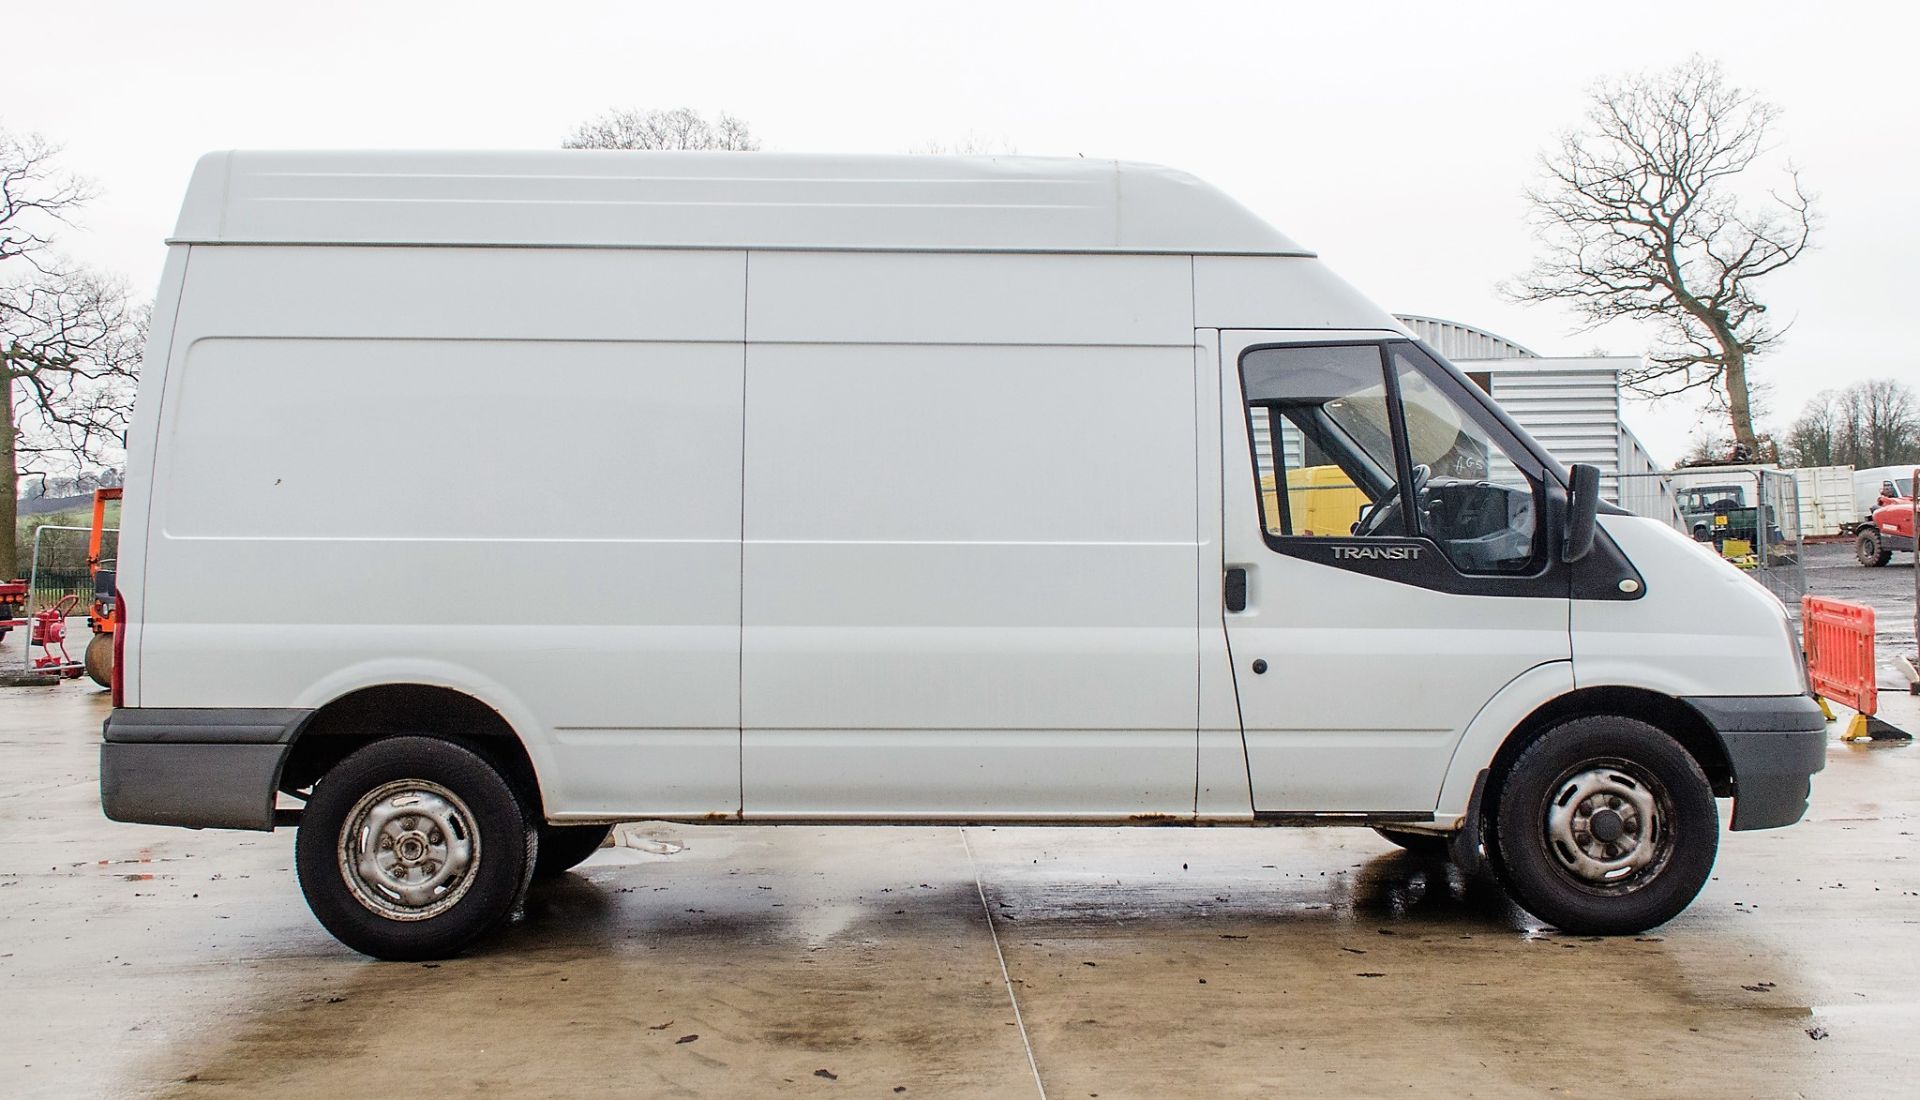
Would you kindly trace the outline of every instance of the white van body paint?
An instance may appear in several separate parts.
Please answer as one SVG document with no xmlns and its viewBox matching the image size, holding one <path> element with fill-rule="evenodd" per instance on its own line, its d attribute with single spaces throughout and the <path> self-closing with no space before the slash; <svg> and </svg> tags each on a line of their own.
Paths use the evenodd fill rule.
<svg viewBox="0 0 1920 1100">
<path fill-rule="evenodd" d="M 1798 638 L 1778 598 L 1705 546 L 1656 521 L 1637 516 L 1604 516 L 1600 522 L 1647 578 L 1645 599 L 1604 603 L 1576 600 L 1573 607 L 1574 673 L 1578 687 L 1630 686 L 1675 696 L 1728 696 L 1774 694 L 1801 690 Z"/>
<path fill-rule="evenodd" d="M 1075 159 L 551 153 L 216 153 L 197 166 L 163 275 L 130 443 L 119 582 L 131 612 L 121 675 L 128 709 L 317 708 L 367 686 L 426 683 L 466 693 L 501 713 L 527 747 L 549 820 L 1253 821 L 1261 815 L 1386 814 L 1448 827 L 1465 814 L 1476 778 L 1527 715 L 1580 686 L 1631 686 L 1667 695 L 1794 695 L 1800 680 L 1778 605 L 1756 585 L 1656 523 L 1608 515 L 1601 525 L 1646 580 L 1644 599 L 1510 599 L 1448 593 L 1272 553 L 1263 544 L 1237 357 L 1255 343 L 1397 340 L 1406 330 L 1299 246 L 1200 180 L 1159 167 Z M 1249 612 L 1223 611 L 1222 570 L 1248 566 Z M 1392 568 L 1387 546 L 1350 564 Z"/>
</svg>

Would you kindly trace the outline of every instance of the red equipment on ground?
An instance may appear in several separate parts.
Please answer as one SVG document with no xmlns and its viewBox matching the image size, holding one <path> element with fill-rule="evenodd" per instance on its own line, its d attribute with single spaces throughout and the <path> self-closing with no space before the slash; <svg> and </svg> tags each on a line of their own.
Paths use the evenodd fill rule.
<svg viewBox="0 0 1920 1100">
<path fill-rule="evenodd" d="M 0 641 L 4 640 L 11 628 L 27 625 L 27 621 L 18 617 L 26 604 L 28 584 L 23 580 L 0 582 Z"/>
<path fill-rule="evenodd" d="M 32 671 L 70 679 L 79 677 L 84 667 L 72 658 L 65 649 L 66 620 L 79 600 L 79 593 L 71 593 L 51 606 L 33 615 L 30 644 L 41 648 L 41 655 L 32 659 Z"/>
<path fill-rule="evenodd" d="M 27 617 L 24 613 L 31 605 L 30 581 L 0 581 L 0 640 L 4 640 L 12 627 L 31 627 L 29 647 L 39 646 L 41 654 L 30 659 L 27 672 L 72 679 L 85 672 L 103 687 L 111 687 L 115 632 L 118 626 L 115 560 L 106 556 L 106 511 L 108 502 L 122 499 L 121 487 L 95 489 L 86 564 L 95 595 L 85 613 L 93 632 L 82 661 L 75 661 L 66 649 L 67 620 L 79 605 L 80 595 L 73 592 L 52 606 Z"/>
<path fill-rule="evenodd" d="M 1891 497 L 1883 495 L 1866 524 L 1862 525 L 1857 535 L 1856 556 L 1860 564 L 1871 567 L 1887 565 L 1895 551 L 1911 552 L 1915 550 L 1915 503 L 1912 497 Z"/>
</svg>

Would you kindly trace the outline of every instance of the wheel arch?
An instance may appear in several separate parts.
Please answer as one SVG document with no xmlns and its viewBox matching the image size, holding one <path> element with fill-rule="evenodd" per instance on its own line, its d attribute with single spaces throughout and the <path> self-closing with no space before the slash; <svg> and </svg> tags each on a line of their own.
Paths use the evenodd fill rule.
<svg viewBox="0 0 1920 1100">
<path fill-rule="evenodd" d="M 1524 672 L 1481 710 L 1456 748 L 1435 814 L 1439 821 L 1466 816 L 1481 772 L 1487 773 L 1484 798 L 1491 802 L 1516 757 L 1543 733 L 1570 719 L 1590 715 L 1610 715 L 1643 721 L 1673 736 L 1701 767 L 1718 798 L 1735 794 L 1733 770 L 1723 742 L 1704 716 L 1679 698 L 1650 688 L 1616 684 L 1575 687 L 1567 662 L 1556 662 Z"/>
<path fill-rule="evenodd" d="M 1621 685 L 1582 687 L 1557 697 L 1530 713 L 1505 739 L 1488 766 L 1487 799 L 1495 801 L 1508 772 L 1519 755 L 1543 734 L 1571 719 L 1593 716 L 1621 717 L 1643 722 L 1673 737 L 1700 766 L 1717 798 L 1734 796 L 1734 772 L 1724 744 L 1707 719 L 1681 699 L 1648 689 Z"/>
<path fill-rule="evenodd" d="M 399 682 L 364 686 L 342 693 L 315 708 L 296 734 L 282 766 L 276 789 L 292 793 L 307 789 L 344 758 L 365 745 L 396 736 L 430 736 L 457 743 L 481 755 L 496 767 L 525 801 L 529 814 L 543 819 L 544 812 L 538 768 L 525 740 L 499 708 L 467 691 L 435 683 Z"/>
</svg>

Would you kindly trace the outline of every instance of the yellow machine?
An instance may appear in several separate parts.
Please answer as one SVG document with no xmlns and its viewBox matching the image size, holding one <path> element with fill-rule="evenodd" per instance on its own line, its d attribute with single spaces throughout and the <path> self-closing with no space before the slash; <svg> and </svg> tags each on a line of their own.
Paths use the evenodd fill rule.
<svg viewBox="0 0 1920 1100">
<path fill-rule="evenodd" d="M 1370 499 L 1336 466 L 1331 464 L 1287 470 L 1288 510 L 1294 535 L 1347 535 Z M 1274 477 L 1270 473 L 1260 479 L 1264 513 L 1270 531 L 1279 535 L 1280 514 Z"/>
</svg>

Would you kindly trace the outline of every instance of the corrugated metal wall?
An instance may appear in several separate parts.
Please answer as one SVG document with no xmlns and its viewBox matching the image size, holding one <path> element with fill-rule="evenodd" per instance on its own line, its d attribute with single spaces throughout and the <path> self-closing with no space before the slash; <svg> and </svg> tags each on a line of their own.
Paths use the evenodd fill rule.
<svg viewBox="0 0 1920 1100">
<path fill-rule="evenodd" d="M 1404 325 L 1416 336 L 1451 361 L 1520 358 L 1536 357 L 1536 353 L 1518 344 L 1494 334 L 1452 321 L 1416 315 L 1396 315 L 1396 319 Z"/>
<path fill-rule="evenodd" d="M 1620 430 L 1620 489 L 1618 495 L 1609 499 L 1637 515 L 1656 518 L 1678 529 L 1683 527 L 1677 496 L 1663 468 L 1651 455 L 1630 429 L 1623 424 Z"/>
<path fill-rule="evenodd" d="M 1588 463 L 1601 469 L 1603 498 L 1618 500 L 1622 437 L 1617 369 L 1602 360 L 1544 361 L 1540 359 L 1456 363 L 1463 370 L 1490 373 L 1493 399 L 1564 464 Z"/>
<path fill-rule="evenodd" d="M 1601 469 L 1604 497 L 1617 502 L 1623 451 L 1630 437 L 1620 419 L 1619 370 L 1625 361 L 1602 358 L 1544 360 L 1526 347 L 1492 333 L 1448 320 L 1417 315 L 1397 315 L 1396 319 L 1465 372 L 1489 374 L 1493 398 L 1564 464 L 1586 462 Z"/>
</svg>

